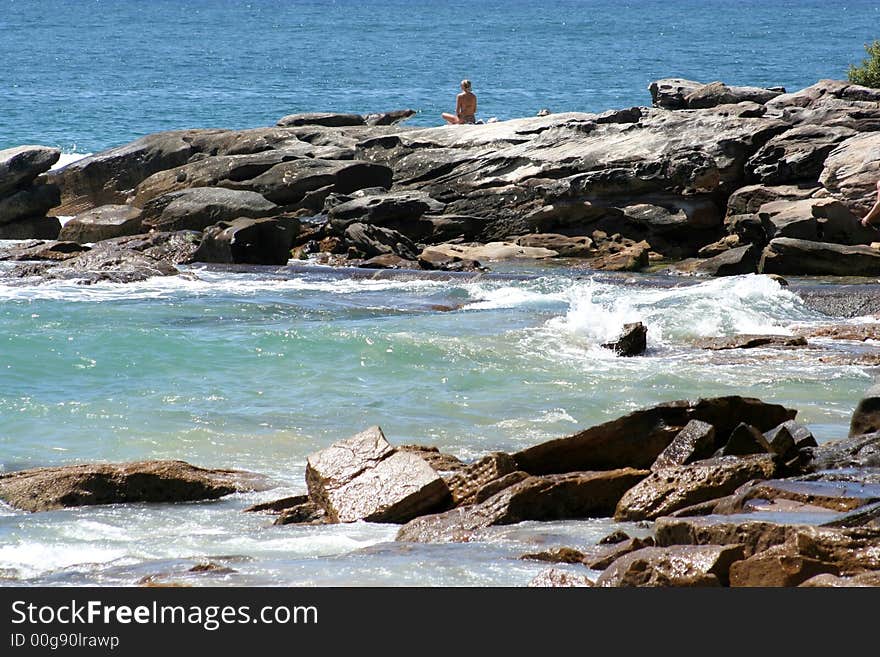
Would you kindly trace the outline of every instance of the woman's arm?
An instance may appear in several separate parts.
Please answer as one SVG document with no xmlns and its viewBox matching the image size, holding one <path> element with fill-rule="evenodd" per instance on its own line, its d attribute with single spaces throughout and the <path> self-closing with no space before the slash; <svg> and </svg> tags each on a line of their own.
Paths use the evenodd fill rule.
<svg viewBox="0 0 880 657">
<path fill-rule="evenodd" d="M 462 112 L 462 94 L 458 94 L 456 98 L 456 115 L 461 118 Z"/>
</svg>

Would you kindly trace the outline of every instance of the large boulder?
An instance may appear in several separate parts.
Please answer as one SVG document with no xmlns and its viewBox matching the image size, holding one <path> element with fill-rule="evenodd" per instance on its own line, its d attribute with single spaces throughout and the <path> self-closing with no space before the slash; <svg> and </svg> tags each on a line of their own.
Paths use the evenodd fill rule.
<svg viewBox="0 0 880 657">
<path fill-rule="evenodd" d="M 830 193 L 861 216 L 867 213 L 876 200 L 877 192 L 876 185 L 880 177 L 880 132 L 872 132 L 855 136 L 839 144 L 828 156 L 819 180 Z M 878 125 L 876 129 L 880 130 L 880 109 L 877 110 Z"/>
<path fill-rule="evenodd" d="M 415 453 L 396 450 L 390 445 L 379 427 L 373 427 L 309 456 L 307 463 L 306 479 L 311 500 L 319 505 L 333 522 L 352 522 L 358 520 L 377 522 L 406 522 L 417 516 L 435 511 L 449 502 L 449 489 L 433 468 Z"/>
<path fill-rule="evenodd" d="M 715 426 L 716 448 L 725 444 L 734 428 L 741 420 L 765 432 L 794 417 L 797 412 L 779 405 L 765 403 L 758 399 L 729 396 L 703 399 L 696 402 L 682 401 L 669 402 L 650 408 L 636 411 L 620 418 L 595 426 L 573 435 L 545 442 L 523 450 L 513 455 L 518 469 L 537 475 L 580 470 L 607 469 L 626 467 L 649 468 L 690 420 L 699 420 Z"/>
<path fill-rule="evenodd" d="M 850 246 L 782 237 L 773 239 L 763 251 L 758 268 L 759 273 L 789 275 L 880 276 L 880 251 L 864 245 Z"/>
<path fill-rule="evenodd" d="M 785 543 L 798 528 L 794 525 L 780 524 L 768 521 L 746 520 L 735 521 L 714 516 L 681 518 L 671 517 L 662 517 L 657 519 L 654 525 L 655 539 L 658 546 L 685 545 L 742 545 L 745 558 L 774 546 Z"/>
<path fill-rule="evenodd" d="M 157 276 L 173 276 L 180 272 L 167 260 L 152 256 L 145 250 L 136 250 L 108 241 L 99 243 L 96 247 L 65 260 L 44 272 L 43 276 L 50 279 L 69 279 L 89 284 L 103 281 L 121 283 L 139 282 Z"/>
<path fill-rule="evenodd" d="M 604 348 L 612 350 L 620 356 L 629 357 L 638 355 L 644 352 L 647 346 L 646 340 L 647 330 L 643 323 L 639 322 L 623 324 L 621 333 L 616 340 L 600 345 Z"/>
<path fill-rule="evenodd" d="M 75 465 L 32 469 L 0 475 L 0 498 L 17 508 L 33 512 L 88 505 L 145 502 L 177 502 L 214 499 L 236 492 L 254 490 L 260 486 L 260 479 L 251 473 L 233 470 L 217 470 L 198 468 L 182 461 L 141 461 L 132 463 Z"/>
<path fill-rule="evenodd" d="M 880 501 L 880 484 L 873 484 L 862 481 L 830 480 L 816 480 L 808 477 L 750 482 L 740 487 L 715 509 L 716 513 L 734 514 L 750 511 L 753 504 L 757 504 L 761 510 L 771 509 L 775 506 L 786 508 L 791 507 L 785 502 L 794 502 L 812 510 L 820 510 L 825 509 L 838 512 L 847 512 Z"/>
<path fill-rule="evenodd" d="M 648 547 L 625 555 L 610 565 L 596 581 L 596 586 L 605 587 L 681 587 L 728 586 L 731 566 L 743 558 L 743 547 L 736 545 L 718 546 L 714 545 L 695 546 Z"/>
<path fill-rule="evenodd" d="M 728 199 L 727 206 L 727 213 L 728 217 L 740 215 L 757 213 L 764 204 L 776 201 L 797 201 L 811 197 L 819 188 L 815 185 L 784 185 L 772 186 L 757 184 L 742 186 L 732 193 Z"/>
<path fill-rule="evenodd" d="M 44 217 L 38 216 L 18 220 L 12 223 L 0 224 L 0 240 L 26 240 L 30 239 L 49 240 L 54 240 L 58 238 L 62 227 L 59 219 L 55 217 Z"/>
<path fill-rule="evenodd" d="M 496 452 L 488 455 L 466 466 L 445 479 L 451 494 L 452 503 L 457 506 L 474 503 L 477 497 L 491 485 L 516 471 L 515 463 L 510 455 L 502 452 Z M 484 499 L 492 495 L 484 495 Z"/>
<path fill-rule="evenodd" d="M 26 145 L 0 150 L 0 199 L 15 191 L 29 187 L 39 175 L 49 170 L 60 158 L 60 150 L 42 146 Z"/>
<path fill-rule="evenodd" d="M 774 137 L 767 142 L 747 163 L 747 171 L 765 185 L 777 185 L 800 182 L 816 183 L 822 171 L 827 156 L 839 143 L 855 135 L 855 131 L 848 128 L 811 125 L 801 125 Z"/>
<path fill-rule="evenodd" d="M 270 216 L 279 212 L 278 207 L 256 192 L 234 190 L 222 188 L 193 188 L 166 194 L 151 200 L 144 206 L 142 214 L 142 224 L 145 229 L 164 231 L 185 230 L 202 230 L 216 223 L 231 221 L 240 217 L 255 218 Z"/>
<path fill-rule="evenodd" d="M 608 516 L 623 493 L 647 475 L 646 471 L 625 468 L 617 470 L 597 472 L 573 472 L 568 474 L 526 478 L 501 490 L 478 504 L 459 507 L 443 513 L 416 518 L 402 527 L 397 537 L 397 541 L 431 542 L 469 541 L 476 531 L 490 526 L 512 524 L 528 520 L 553 520 Z"/>
<path fill-rule="evenodd" d="M 730 495 L 741 485 L 754 479 L 766 479 L 774 476 L 777 471 L 777 465 L 772 455 L 756 455 L 743 457 L 725 456 L 696 462 L 686 465 L 660 468 L 626 493 L 620 501 L 615 512 L 615 519 L 623 521 L 633 521 L 657 518 L 696 504 Z"/>
<path fill-rule="evenodd" d="M 769 548 L 733 565 L 730 570 L 730 586 L 735 587 L 792 587 L 797 586 L 815 576 L 822 574 L 839 575 L 840 571 L 837 566 L 799 554 L 791 549 L 786 543 Z"/>
<path fill-rule="evenodd" d="M 290 258 L 291 247 L 300 229 L 300 223 L 296 218 L 285 216 L 258 218 L 238 218 L 228 222 L 221 222 L 205 229 L 200 245 L 192 256 L 194 262 L 204 262 L 267 265 L 285 265 Z"/>
<path fill-rule="evenodd" d="M 441 214 L 446 206 L 435 200 L 424 192 L 397 192 L 393 193 L 376 194 L 353 199 L 331 208 L 328 214 L 332 225 L 338 230 L 343 230 L 351 223 L 366 223 L 395 229 L 405 234 L 411 234 L 411 225 L 416 223 L 426 213 Z"/>
<path fill-rule="evenodd" d="M 825 470 L 847 468 L 880 467 L 880 431 L 872 433 L 852 436 L 842 440 L 826 442 L 813 449 L 813 460 L 810 466 L 815 470 Z"/>
<path fill-rule="evenodd" d="M 117 237 L 133 235 L 141 233 L 141 210 L 132 206 L 122 205 L 106 205 L 80 213 L 65 223 L 60 232 L 59 239 L 77 242 L 81 244 L 96 242 Z"/>
<path fill-rule="evenodd" d="M 345 228 L 343 239 L 347 245 L 356 249 L 368 258 L 372 258 L 376 256 L 393 254 L 406 260 L 415 261 L 419 256 L 420 250 L 409 238 L 394 230 L 375 225 L 360 223 L 352 223 Z"/>
<path fill-rule="evenodd" d="M 316 126 L 329 127 L 339 127 L 362 126 L 366 124 L 364 117 L 358 114 L 331 113 L 329 112 L 313 112 L 311 113 L 303 113 L 288 115 L 279 119 L 276 125 L 280 127 Z"/>
<path fill-rule="evenodd" d="M 710 257 L 688 259 L 675 265 L 674 270 L 681 273 L 709 276 L 733 276 L 754 273 L 757 268 L 760 251 L 754 244 L 744 244 L 746 245 L 731 248 Z"/>
<path fill-rule="evenodd" d="M 676 435 L 671 442 L 657 457 L 650 469 L 654 471 L 664 468 L 685 465 L 691 462 L 711 456 L 715 449 L 715 429 L 713 425 L 697 420 L 691 420 Z"/>
<path fill-rule="evenodd" d="M 35 219 L 43 219 L 51 208 L 59 202 L 59 189 L 53 184 L 37 184 L 14 192 L 7 196 L 0 198 L 0 228 L 4 225 L 25 222 Z"/>
<path fill-rule="evenodd" d="M 828 242 L 847 245 L 868 244 L 877 239 L 877 232 L 873 229 L 862 226 L 850 208 L 833 198 L 812 198 L 799 201 L 784 200 L 771 202 L 761 206 L 757 213 L 763 224 L 767 229 L 768 238 L 783 237 L 820 242 Z"/>
<path fill-rule="evenodd" d="M 721 105 L 729 105 L 749 101 L 755 103 L 762 104 L 782 94 L 784 90 L 778 88 L 770 89 L 757 87 L 729 86 L 721 82 L 715 81 L 701 86 L 690 91 L 683 99 L 685 107 L 689 109 L 702 109 L 715 107 Z"/>
<path fill-rule="evenodd" d="M 858 404 L 851 418 L 849 434 L 850 437 L 873 433 L 880 432 L 880 383 L 877 383 L 867 390 Z"/>
</svg>

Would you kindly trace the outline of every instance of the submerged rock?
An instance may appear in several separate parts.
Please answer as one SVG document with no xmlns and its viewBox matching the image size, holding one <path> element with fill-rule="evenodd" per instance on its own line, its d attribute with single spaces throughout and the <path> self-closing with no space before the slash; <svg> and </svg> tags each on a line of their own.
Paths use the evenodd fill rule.
<svg viewBox="0 0 880 657">
<path fill-rule="evenodd" d="M 801 336 L 769 335 L 750 335 L 745 334 L 729 337 L 702 339 L 695 344 L 700 348 L 714 351 L 736 349 L 796 347 L 807 346 L 807 340 Z"/>
<path fill-rule="evenodd" d="M 629 357 L 638 355 L 642 353 L 646 350 L 647 345 L 646 341 L 647 329 L 641 322 L 624 324 L 621 334 L 615 341 L 601 344 L 602 347 L 614 351 L 621 356 Z"/>
<path fill-rule="evenodd" d="M 542 572 L 531 580 L 528 584 L 529 587 L 590 587 L 595 586 L 594 582 L 584 575 L 579 574 L 555 568 L 551 568 Z"/>
<path fill-rule="evenodd" d="M 260 478 L 252 473 L 241 471 L 198 468 L 182 461 L 143 461 L 117 464 L 94 464 L 39 468 L 0 475 L 0 498 L 17 508 L 33 512 L 80 506 L 122 503 L 151 502 L 176 502 L 215 499 L 232 493 L 254 490 L 260 486 Z"/>
</svg>

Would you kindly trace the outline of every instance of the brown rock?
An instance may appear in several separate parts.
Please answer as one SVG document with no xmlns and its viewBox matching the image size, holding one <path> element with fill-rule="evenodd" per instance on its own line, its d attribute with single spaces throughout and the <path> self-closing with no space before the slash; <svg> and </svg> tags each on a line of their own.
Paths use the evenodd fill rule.
<svg viewBox="0 0 880 657">
<path fill-rule="evenodd" d="M 812 481 L 795 478 L 791 479 L 771 480 L 746 484 L 735 492 L 732 498 L 715 511 L 719 513 L 736 513 L 749 510 L 751 500 L 764 504 L 781 500 L 785 500 L 839 512 L 847 512 L 880 500 L 880 484 L 842 481 Z"/>
<path fill-rule="evenodd" d="M 374 522 L 405 522 L 417 516 L 437 510 L 448 502 L 449 491 L 445 483 L 426 461 L 414 453 L 395 450 L 387 441 L 379 426 L 370 428 L 308 457 L 306 476 L 310 499 L 324 509 L 331 522 L 346 522 L 364 520 Z"/>
<path fill-rule="evenodd" d="M 14 507 L 33 512 L 88 505 L 145 502 L 175 502 L 214 499 L 236 492 L 254 490 L 261 483 L 256 475 L 241 471 L 198 468 L 182 461 L 142 461 L 120 464 L 93 464 L 40 468 L 0 475 L 0 498 Z"/>
<path fill-rule="evenodd" d="M 683 465 L 710 456 L 714 450 L 715 440 L 715 430 L 712 425 L 698 420 L 691 420 L 675 437 L 668 447 L 663 450 L 652 465 L 650 470 L 655 471 L 662 468 Z"/>
<path fill-rule="evenodd" d="M 591 587 L 595 585 L 592 581 L 584 575 L 577 574 L 567 571 L 555 568 L 551 568 L 542 572 L 530 581 L 528 587 Z"/>
<path fill-rule="evenodd" d="M 283 265 L 288 262 L 293 241 L 301 228 L 298 219 L 284 215 L 275 217 L 255 218 L 240 217 L 229 221 L 223 221 L 205 228 L 202 239 L 192 258 L 194 262 L 266 265 Z"/>
<path fill-rule="evenodd" d="M 137 234 L 141 232 L 141 213 L 140 209 L 125 205 L 104 205 L 79 214 L 64 224 L 58 238 L 84 244 L 119 237 Z"/>
<path fill-rule="evenodd" d="M 817 575 L 807 580 L 799 585 L 801 587 L 823 587 L 838 588 L 861 587 L 880 587 L 880 571 L 871 571 L 848 577 L 840 577 L 830 574 L 825 574 Z"/>
<path fill-rule="evenodd" d="M 583 472 L 527 478 L 502 490 L 479 504 L 456 508 L 444 513 L 416 518 L 402 527 L 397 537 L 397 541 L 430 542 L 457 542 L 470 540 L 476 530 L 496 525 L 513 524 L 528 520 L 551 520 L 608 516 L 625 491 L 645 476 L 646 472 L 629 468 L 599 472 Z"/>
<path fill-rule="evenodd" d="M 720 456 L 743 456 L 753 454 L 764 454 L 772 452 L 771 448 L 764 436 L 759 430 L 752 426 L 744 423 L 740 423 L 731 434 L 726 445 L 722 448 Z"/>
<path fill-rule="evenodd" d="M 515 243 L 522 246 L 542 248 L 557 252 L 560 257 L 589 257 L 592 253 L 593 242 L 591 238 L 585 236 L 573 237 L 552 233 L 535 233 L 516 238 Z"/>
<path fill-rule="evenodd" d="M 572 548 L 566 547 L 562 547 L 537 553 L 531 553 L 522 555 L 519 559 L 526 560 L 532 560 L 553 563 L 563 563 L 570 564 L 583 563 L 586 557 L 584 553 Z"/>
<path fill-rule="evenodd" d="M 823 242 L 817 242 L 783 237 L 773 239 L 763 251 L 758 269 L 759 273 L 773 274 L 853 276 L 880 276 L 880 253 L 866 245 L 849 246 Z"/>
<path fill-rule="evenodd" d="M 810 467 L 814 470 L 822 470 L 846 468 L 880 467 L 880 431 L 873 433 L 854 436 L 841 440 L 824 443 L 813 449 L 813 460 Z"/>
<path fill-rule="evenodd" d="M 311 501 L 306 501 L 281 511 L 279 517 L 274 521 L 273 525 L 300 524 L 307 524 L 311 525 L 328 524 L 332 522 L 323 508 Z"/>
<path fill-rule="evenodd" d="M 687 587 L 710 586 L 727 586 L 732 565 L 743 558 L 743 547 L 736 545 L 720 546 L 699 546 L 648 547 L 625 555 L 610 565 L 597 580 L 596 585 L 604 587 L 649 587 L 666 586 Z"/>
<path fill-rule="evenodd" d="M 472 503 L 478 493 L 488 485 L 514 472 L 517 468 L 512 458 L 508 453 L 498 452 L 486 456 L 467 466 L 445 480 L 450 491 L 453 504 L 457 506 Z"/>
<path fill-rule="evenodd" d="M 606 271 L 640 271 L 649 265 L 649 254 L 651 247 L 648 242 L 642 241 L 613 254 L 596 258 L 590 263 L 593 268 Z"/>
<path fill-rule="evenodd" d="M 590 556 L 585 556 L 583 562 L 592 570 L 604 570 L 619 558 L 625 555 L 647 547 L 652 547 L 656 544 L 652 537 L 647 537 L 643 539 L 639 538 L 632 538 L 625 541 L 604 547 L 591 552 Z"/>
<path fill-rule="evenodd" d="M 797 528 L 793 526 L 761 521 L 728 521 L 717 517 L 683 518 L 663 517 L 657 519 L 654 527 L 657 546 L 684 545 L 725 545 L 738 544 L 743 547 L 745 558 L 774 546 L 785 543 L 793 534 Z"/>
<path fill-rule="evenodd" d="M 437 447 L 409 444 L 411 445 L 402 445 L 397 447 L 398 451 L 415 453 L 426 461 L 438 472 L 452 472 L 459 471 L 467 467 L 465 463 L 453 455 L 440 451 Z"/>
<path fill-rule="evenodd" d="M 773 547 L 733 564 L 730 569 L 730 586 L 735 587 L 791 587 L 796 586 L 817 575 L 825 573 L 839 575 L 839 569 L 831 564 L 797 554 L 792 554 L 788 544 Z"/>
<path fill-rule="evenodd" d="M 308 502 L 308 495 L 298 495 L 256 504 L 244 509 L 244 513 L 257 512 L 262 512 L 279 513 L 285 510 Z"/>
<path fill-rule="evenodd" d="M 659 469 L 628 491 L 619 502 L 615 514 L 615 519 L 632 521 L 658 518 L 677 510 L 702 502 L 731 494 L 747 480 L 771 478 L 776 472 L 776 465 L 771 455 L 757 455 L 742 458 L 734 457 L 723 457 L 700 461 L 688 465 Z"/>
</svg>

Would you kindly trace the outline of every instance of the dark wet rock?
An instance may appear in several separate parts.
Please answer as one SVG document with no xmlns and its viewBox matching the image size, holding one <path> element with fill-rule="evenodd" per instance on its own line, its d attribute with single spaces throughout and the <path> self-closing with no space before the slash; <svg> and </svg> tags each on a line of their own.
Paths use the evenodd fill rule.
<svg viewBox="0 0 880 657">
<path fill-rule="evenodd" d="M 758 271 L 762 273 L 851 276 L 880 276 L 880 251 L 864 245 L 851 246 L 787 238 L 776 238 L 771 241 L 762 254 Z"/>
<path fill-rule="evenodd" d="M 735 587 L 794 587 L 819 574 L 839 575 L 838 566 L 792 552 L 787 543 L 769 548 L 731 566 L 730 571 L 730 586 Z"/>
<path fill-rule="evenodd" d="M 761 431 L 745 423 L 740 423 L 733 431 L 724 447 L 721 449 L 720 456 L 742 456 L 756 454 L 766 454 L 772 451 L 769 444 Z"/>
<path fill-rule="evenodd" d="M 673 439 L 671 443 L 660 453 L 650 468 L 653 472 L 662 468 L 684 465 L 711 456 L 715 448 L 715 428 L 710 424 L 696 420 L 690 420 Z"/>
<path fill-rule="evenodd" d="M 238 571 L 230 567 L 212 562 L 201 562 L 189 568 L 188 572 L 193 573 L 209 573 L 215 575 L 219 575 L 232 574 L 238 572 Z"/>
<path fill-rule="evenodd" d="M 290 258 L 293 241 L 300 229 L 300 222 L 292 216 L 281 216 L 253 219 L 244 217 L 218 223 L 205 229 L 199 246 L 191 258 L 195 262 L 266 265 L 284 265 Z"/>
<path fill-rule="evenodd" d="M 813 182 L 817 181 L 822 170 L 827 156 L 839 143 L 856 134 L 851 128 L 814 125 L 801 125 L 770 139 L 748 162 L 747 170 L 765 185 L 777 185 L 802 181 Z"/>
<path fill-rule="evenodd" d="M 287 509 L 301 505 L 309 501 L 308 495 L 296 495 L 266 502 L 256 504 L 244 509 L 244 513 L 262 512 L 279 513 Z"/>
<path fill-rule="evenodd" d="M 601 545 L 611 545 L 623 542 L 629 540 L 631 537 L 625 532 L 621 530 L 615 530 L 601 539 L 598 544 Z"/>
<path fill-rule="evenodd" d="M 141 252 L 148 257 L 176 264 L 188 263 L 193 261 L 193 257 L 202 239 L 202 233 L 197 231 L 153 231 L 149 233 L 105 241 L 97 245 L 96 248 L 108 248 L 112 246 Z"/>
<path fill-rule="evenodd" d="M 829 528 L 804 526 L 799 529 L 786 545 L 791 546 L 792 551 L 809 558 L 836 565 L 842 574 L 854 574 L 859 572 L 880 570 L 880 527 Z"/>
<path fill-rule="evenodd" d="M 607 516 L 612 513 L 616 503 L 625 492 L 646 475 L 645 471 L 626 468 L 617 470 L 597 472 L 574 472 L 562 475 L 551 475 L 540 477 L 529 477 L 500 491 L 479 504 L 459 507 L 443 513 L 416 518 L 402 527 L 397 537 L 397 541 L 428 542 L 469 541 L 476 531 L 490 526 L 513 524 L 528 520 L 553 520 Z"/>
<path fill-rule="evenodd" d="M 755 87 L 731 86 L 716 81 L 701 86 L 689 92 L 683 99 L 685 107 L 691 109 L 702 109 L 725 105 L 735 104 L 747 101 L 762 104 L 780 95 L 784 91 Z"/>
<path fill-rule="evenodd" d="M 880 383 L 873 386 L 866 391 L 853 413 L 851 420 L 849 434 L 850 437 L 873 433 L 880 431 Z"/>
<path fill-rule="evenodd" d="M 403 259 L 411 261 L 417 260 L 420 250 L 409 238 L 397 231 L 379 226 L 362 223 L 352 223 L 345 228 L 343 239 L 350 246 L 355 248 L 367 258 L 385 255 L 395 255 Z"/>
<path fill-rule="evenodd" d="M 427 270 L 456 271 L 485 271 L 485 268 L 478 261 L 440 251 L 429 247 L 425 249 L 419 254 L 418 261 L 420 267 Z"/>
<path fill-rule="evenodd" d="M 375 522 L 405 522 L 417 516 L 435 511 L 449 502 L 449 489 L 432 467 L 416 453 L 395 450 L 388 442 L 379 427 L 371 428 L 309 456 L 307 464 L 306 477 L 310 499 L 324 509 L 329 519 L 335 522 L 349 522 L 360 520 Z"/>
<path fill-rule="evenodd" d="M 773 449 L 775 453 L 780 453 L 780 446 L 788 443 L 790 437 L 795 449 L 799 450 L 805 448 L 818 446 L 815 438 L 809 428 L 790 419 L 764 434 L 766 439 Z"/>
<path fill-rule="evenodd" d="M 459 471 L 467 468 L 466 464 L 456 457 L 450 454 L 440 451 L 437 447 L 433 447 L 418 445 L 402 445 L 396 448 L 400 451 L 415 453 L 427 462 L 437 471 L 442 473 Z"/>
<path fill-rule="evenodd" d="M 516 471 L 516 464 L 508 453 L 498 452 L 488 455 L 466 466 L 451 476 L 446 478 L 446 483 L 449 489 L 453 505 L 458 506 L 473 503 L 478 493 L 488 485 Z"/>
<path fill-rule="evenodd" d="M 75 242 L 63 241 L 29 241 L 0 251 L 0 260 L 11 261 L 63 261 L 74 257 L 90 249 Z"/>
<path fill-rule="evenodd" d="M 0 150 L 0 198 L 10 195 L 10 193 L 29 187 L 39 175 L 47 171 L 58 161 L 61 153 L 59 149 L 32 145 L 26 145 Z"/>
<path fill-rule="evenodd" d="M 487 218 L 462 215 L 423 215 L 419 221 L 419 225 L 425 227 L 425 231 L 430 227 L 430 233 L 425 232 L 424 239 L 431 243 L 441 243 L 456 239 L 468 241 L 476 240 L 483 232 L 489 220 Z"/>
<path fill-rule="evenodd" d="M 306 501 L 296 505 L 282 510 L 279 515 L 273 523 L 275 525 L 300 524 L 307 524 L 311 525 L 332 523 L 331 519 L 323 508 L 313 501 Z"/>
<path fill-rule="evenodd" d="M 679 272 L 710 276 L 734 276 L 756 272 L 760 251 L 752 244 L 747 244 L 742 246 L 731 248 L 710 257 L 703 258 L 689 259 L 675 265 L 674 269 Z"/>
<path fill-rule="evenodd" d="M 880 587 L 880 571 L 870 571 L 847 577 L 841 577 L 830 574 L 823 574 L 817 575 L 799 584 L 799 587 L 828 588 L 876 587 Z"/>
<path fill-rule="evenodd" d="M 420 270 L 419 262 L 415 260 L 406 259 L 394 254 L 383 254 L 368 259 L 361 262 L 357 267 L 372 269 L 397 269 Z"/>
<path fill-rule="evenodd" d="M 743 558 L 743 547 L 738 545 L 716 546 L 697 546 L 648 547 L 625 555 L 610 565 L 597 580 L 596 585 L 604 587 L 645 587 L 668 586 L 684 587 L 723 586 L 728 584 L 732 565 Z"/>
<path fill-rule="evenodd" d="M 805 338 L 798 336 L 772 335 L 751 335 L 744 334 L 728 337 L 703 339 L 696 342 L 697 347 L 704 349 L 717 351 L 721 350 L 763 348 L 802 347 L 808 344 Z"/>
<path fill-rule="evenodd" d="M 769 112 L 779 116 L 786 121 L 795 124 L 819 125 L 835 127 L 846 127 L 860 132 L 880 130 L 880 94 L 877 90 L 837 80 L 821 80 L 815 84 L 796 92 L 780 95 L 766 103 Z"/>
<path fill-rule="evenodd" d="M 363 126 L 366 122 L 364 117 L 358 114 L 350 114 L 323 112 L 313 112 L 311 113 L 302 113 L 289 115 L 279 119 L 276 125 L 279 127 L 288 127 L 311 126 L 334 127 Z"/>
<path fill-rule="evenodd" d="M 557 234 L 542 233 L 526 235 L 515 239 L 515 243 L 521 246 L 542 248 L 554 251 L 561 257 L 589 257 L 592 253 L 593 242 L 591 238 L 586 236 L 572 237 Z"/>
<path fill-rule="evenodd" d="M 594 582 L 584 575 L 579 574 L 556 568 L 552 568 L 543 571 L 531 580 L 528 584 L 529 587 L 591 587 L 595 585 Z"/>
<path fill-rule="evenodd" d="M 142 214 L 143 228 L 161 231 L 190 230 L 203 230 L 209 226 L 222 222 L 228 222 L 240 218 L 259 218 L 279 213 L 279 208 L 258 193 L 220 188 L 192 188 L 163 195 L 152 200 L 145 204 Z"/>
<path fill-rule="evenodd" d="M 475 493 L 472 499 L 473 504 L 478 504 L 485 501 L 499 492 L 505 489 L 528 479 L 530 475 L 521 471 L 515 471 L 513 472 L 488 482 Z"/>
<path fill-rule="evenodd" d="M 0 197 L 0 226 L 26 222 L 37 219 L 44 219 L 51 208 L 57 204 L 60 197 L 58 188 L 54 185 L 48 184 L 38 184 L 14 192 L 4 197 Z"/>
<path fill-rule="evenodd" d="M 182 461 L 142 461 L 116 464 L 92 464 L 39 468 L 0 475 L 0 498 L 14 507 L 33 512 L 80 506 L 122 503 L 151 502 L 177 502 L 214 499 L 233 493 L 254 490 L 260 486 L 260 479 L 254 474 L 241 471 L 198 468 Z"/>
<path fill-rule="evenodd" d="M 658 546 L 682 545 L 742 545 L 746 558 L 773 546 L 783 544 L 796 530 L 795 526 L 763 521 L 732 521 L 714 516 L 685 518 L 661 517 L 656 520 L 654 527 L 656 541 Z"/>
<path fill-rule="evenodd" d="M 352 223 L 358 222 L 396 229 L 409 235 L 410 224 L 419 224 L 418 220 L 427 213 L 439 214 L 443 212 L 445 205 L 433 199 L 423 192 L 396 192 L 379 195 L 372 195 L 354 199 L 332 208 L 328 213 L 332 226 L 337 230 L 343 230 Z"/>
<path fill-rule="evenodd" d="M 627 554 L 649 547 L 654 547 L 655 543 L 654 539 L 650 536 L 645 538 L 630 538 L 625 541 L 593 550 L 590 555 L 584 557 L 583 563 L 592 570 L 604 570 L 617 560 Z"/>
<path fill-rule="evenodd" d="M 91 249 L 64 261 L 48 270 L 45 274 L 47 278 L 64 279 L 73 279 L 88 284 L 105 281 L 120 283 L 139 282 L 155 276 L 173 276 L 179 273 L 174 265 L 165 260 L 155 258 L 144 252 L 125 248 L 103 241 Z"/>
<path fill-rule="evenodd" d="M 877 150 L 880 145 L 880 132 L 869 132 L 852 137 L 841 143 L 833 150 L 825 161 L 825 165 L 819 180 L 831 195 L 862 216 L 869 211 L 876 199 L 876 183 L 880 176 L 880 155 Z M 875 130 L 880 130 L 880 102 L 874 111 L 877 123 Z"/>
<path fill-rule="evenodd" d="M 55 217 L 46 217 L 39 216 L 18 220 L 13 223 L 4 224 L 0 224 L 0 239 L 5 240 L 26 240 L 30 239 L 51 240 L 58 239 L 61 228 L 60 220 Z"/>
<path fill-rule="evenodd" d="M 625 467 L 649 468 L 660 454 L 689 421 L 695 419 L 713 425 L 716 430 L 716 448 L 725 444 L 736 425 L 742 421 L 765 431 L 795 417 L 796 411 L 774 404 L 769 404 L 757 399 L 729 396 L 703 399 L 696 402 L 676 401 L 637 411 L 570 436 L 549 441 L 526 449 L 513 455 L 518 469 L 534 474 Z"/>
<path fill-rule="evenodd" d="M 880 467 L 880 431 L 875 433 L 852 436 L 842 440 L 827 442 L 813 448 L 813 460 L 811 466 L 813 470 L 828 470 L 842 468 L 853 468 Z"/>
<path fill-rule="evenodd" d="M 839 512 L 847 512 L 872 503 L 880 501 L 880 484 L 871 484 L 848 481 L 805 480 L 798 478 L 771 480 L 748 483 L 737 489 L 730 499 L 725 502 L 722 508 L 715 508 L 718 513 L 737 513 L 749 511 L 756 503 L 764 508 L 780 500 L 797 502 L 806 505 Z"/>
<path fill-rule="evenodd" d="M 117 237 L 128 236 L 141 233 L 141 210 L 132 206 L 122 205 L 105 205 L 79 214 L 68 221 L 61 229 L 59 239 L 77 242 L 81 244 L 96 242 Z"/>
<path fill-rule="evenodd" d="M 620 501 L 615 512 L 615 519 L 632 521 L 654 519 L 695 504 L 732 494 L 739 486 L 753 479 L 766 479 L 774 476 L 778 468 L 771 455 L 755 455 L 741 458 L 727 456 L 700 461 L 687 465 L 658 469 L 626 493 Z"/>
<path fill-rule="evenodd" d="M 604 348 L 614 351 L 617 355 L 627 357 L 636 356 L 642 353 L 646 350 L 647 345 L 646 341 L 647 329 L 641 322 L 624 324 L 620 335 L 616 340 L 600 345 Z"/>
<path fill-rule="evenodd" d="M 561 563 L 572 564 L 583 563 L 587 555 L 580 551 L 569 547 L 561 547 L 537 553 L 533 553 L 523 554 L 519 559 L 526 560 L 531 560 L 552 563 Z"/>
</svg>

